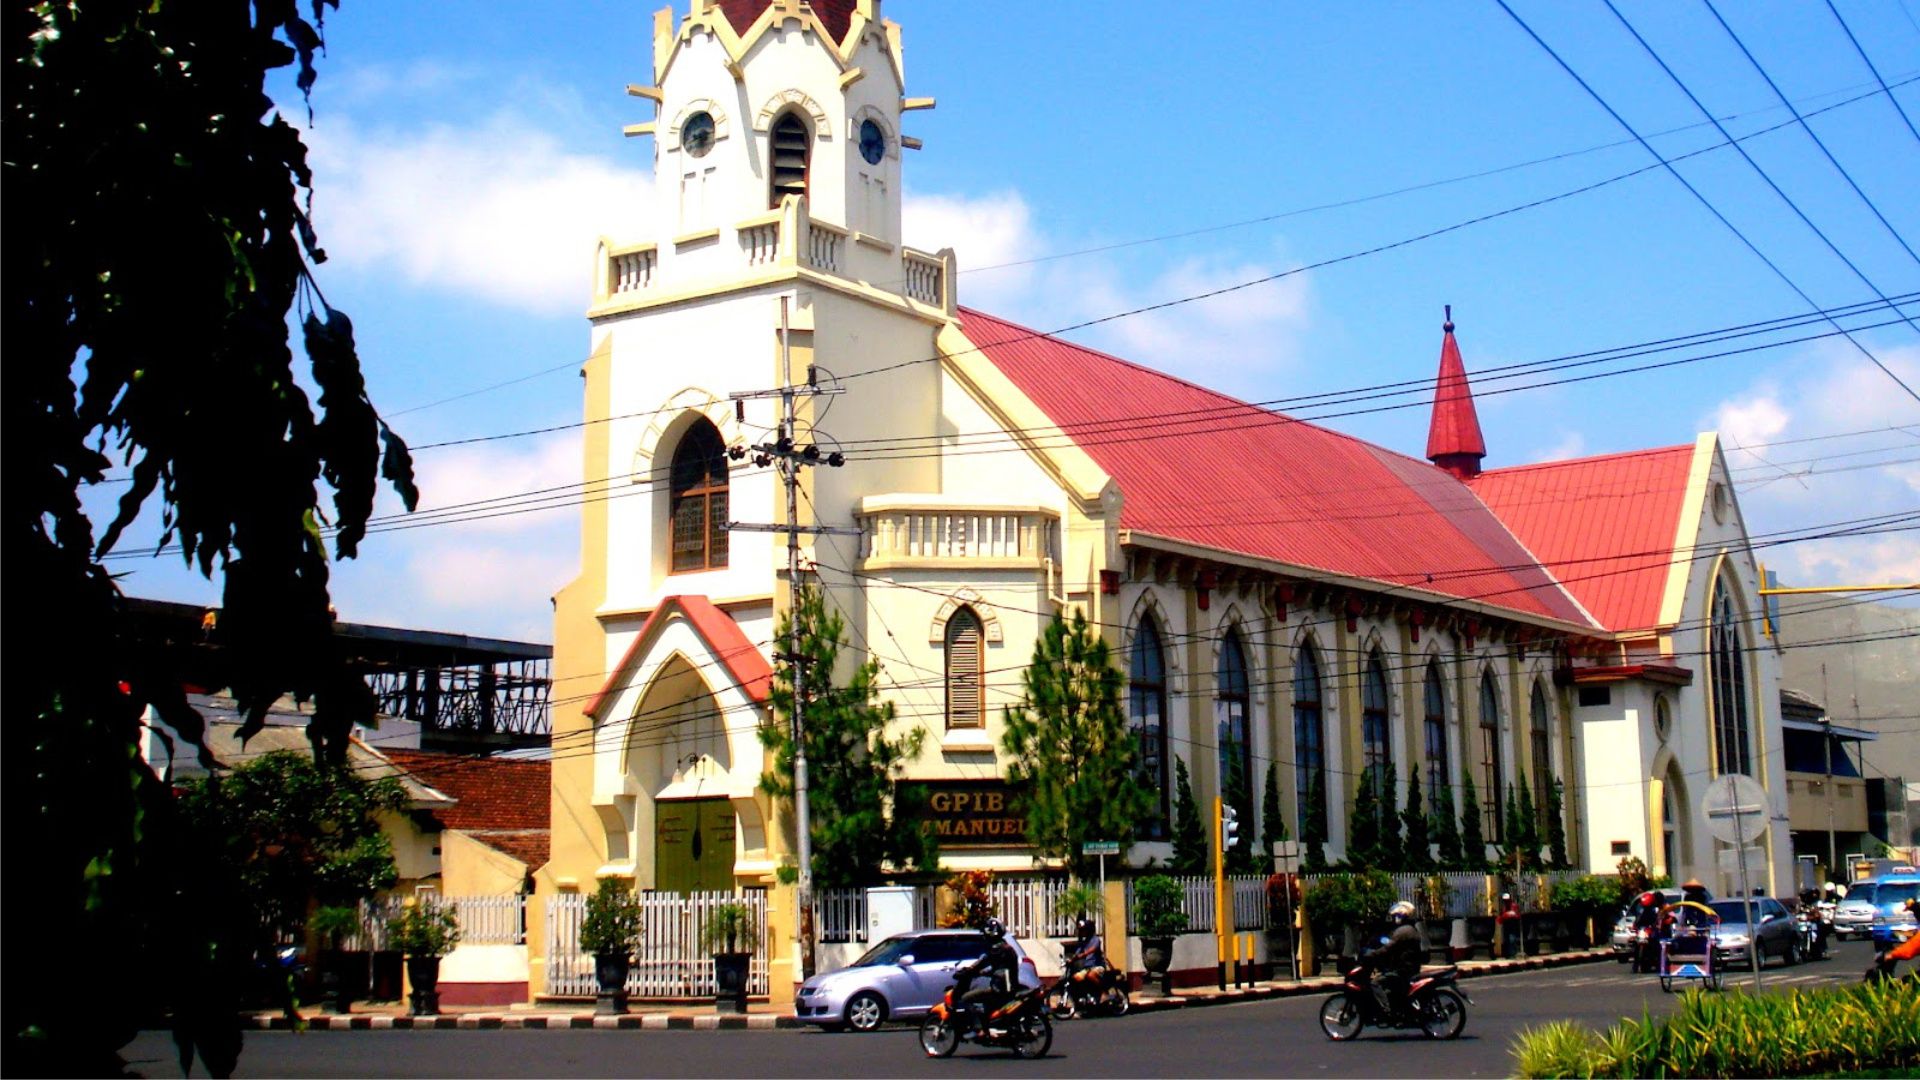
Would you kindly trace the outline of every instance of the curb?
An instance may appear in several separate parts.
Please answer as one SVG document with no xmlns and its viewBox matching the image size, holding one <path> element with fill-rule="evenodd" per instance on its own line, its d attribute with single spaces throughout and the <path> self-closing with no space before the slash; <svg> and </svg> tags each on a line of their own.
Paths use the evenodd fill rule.
<svg viewBox="0 0 1920 1080">
<path fill-rule="evenodd" d="M 1222 1005 L 1335 992 L 1342 988 L 1344 981 L 1337 977 L 1319 977 L 1294 983 L 1272 984 L 1222 991 L 1213 990 L 1170 997 L 1136 997 L 1131 1011 L 1141 1012 Z M 1492 962 L 1486 966 L 1458 969 L 1458 978 L 1463 980 L 1591 963 L 1613 958 L 1610 950 L 1594 950 Z"/>
</svg>

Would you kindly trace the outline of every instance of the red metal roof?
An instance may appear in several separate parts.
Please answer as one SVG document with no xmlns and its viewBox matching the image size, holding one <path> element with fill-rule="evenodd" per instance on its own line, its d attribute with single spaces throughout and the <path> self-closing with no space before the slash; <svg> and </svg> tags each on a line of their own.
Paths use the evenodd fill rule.
<svg viewBox="0 0 1920 1080">
<path fill-rule="evenodd" d="M 1535 565 L 1535 559 L 1466 485 L 1434 466 L 1071 343 L 966 308 L 961 321 L 969 339 L 1119 485 L 1123 498 L 1122 527 L 1207 547 L 1397 585 L 1405 585 L 1582 625 L 1592 625 L 1572 598 Z"/>
<path fill-rule="evenodd" d="M 1486 471 L 1471 481 L 1471 487 L 1602 625 L 1617 632 L 1657 626 L 1694 450 L 1692 444 Z"/>
<path fill-rule="evenodd" d="M 843 42 L 846 37 L 856 0 L 810 0 L 809 6 L 836 44 Z M 744 35 L 764 10 L 771 6 L 772 0 L 720 0 L 720 7 L 737 34 Z"/>
<path fill-rule="evenodd" d="M 1460 351 L 1456 341 L 1449 306 L 1447 320 L 1443 326 L 1443 339 L 1426 455 L 1429 460 L 1456 476 L 1468 479 L 1479 471 L 1479 460 L 1485 456 L 1486 448 Z"/>
<path fill-rule="evenodd" d="M 676 611 L 683 615 L 706 643 L 723 668 L 753 701 L 764 703 L 770 690 L 772 669 L 758 647 L 747 638 L 733 619 L 718 608 L 706 596 L 687 594 L 665 597 L 649 615 L 618 665 L 611 671 L 604 685 L 582 711 L 589 716 L 597 715 L 601 709 L 625 683 L 633 664 L 656 630 Z"/>
<path fill-rule="evenodd" d="M 387 758 L 419 781 L 458 800 L 455 805 L 434 812 L 446 828 L 466 830 L 542 830 L 550 828 L 550 765 L 548 761 L 501 758 L 477 758 L 465 755 L 401 749 L 385 749 Z"/>
</svg>

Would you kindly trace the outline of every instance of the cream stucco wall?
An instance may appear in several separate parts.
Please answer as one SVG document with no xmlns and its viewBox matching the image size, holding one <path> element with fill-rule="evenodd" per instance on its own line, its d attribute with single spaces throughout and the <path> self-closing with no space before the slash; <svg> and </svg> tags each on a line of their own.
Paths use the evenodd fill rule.
<svg viewBox="0 0 1920 1080">
<path fill-rule="evenodd" d="M 524 884 L 528 869 L 520 860 L 491 847 L 460 830 L 449 829 L 440 834 L 443 894 L 451 896 L 498 896 L 519 894 Z"/>
</svg>

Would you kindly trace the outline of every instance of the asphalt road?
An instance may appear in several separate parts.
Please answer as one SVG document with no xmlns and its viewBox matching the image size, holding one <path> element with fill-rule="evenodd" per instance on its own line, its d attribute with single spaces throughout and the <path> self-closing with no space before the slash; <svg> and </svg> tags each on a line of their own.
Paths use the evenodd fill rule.
<svg viewBox="0 0 1920 1080">
<path fill-rule="evenodd" d="M 1368 1033 L 1352 1044 L 1330 1044 L 1317 1028 L 1320 995 L 1059 1024 L 1050 1057 L 1030 1063 L 965 1045 L 951 1061 L 924 1059 L 913 1031 L 904 1027 L 867 1035 L 790 1031 L 433 1031 L 249 1033 L 237 1075 L 338 1077 L 639 1076 L 681 1077 L 808 1076 L 839 1078 L 902 1076 L 964 1077 L 1359 1076 L 1510 1076 L 1510 1045 L 1519 1029 L 1553 1019 L 1573 1019 L 1594 1026 L 1671 1008 L 1676 998 L 1663 994 L 1652 976 L 1633 976 L 1623 964 L 1604 963 L 1470 980 L 1461 985 L 1472 998 L 1465 1034 L 1455 1042 L 1433 1042 L 1415 1033 Z M 1788 969 L 1771 963 L 1765 971 L 1767 989 L 1855 983 L 1872 960 L 1869 945 L 1856 942 L 1841 945 L 1832 959 Z M 149 1031 L 124 1051 L 135 1073 L 155 1077 L 178 1075 L 166 1034 Z"/>
</svg>

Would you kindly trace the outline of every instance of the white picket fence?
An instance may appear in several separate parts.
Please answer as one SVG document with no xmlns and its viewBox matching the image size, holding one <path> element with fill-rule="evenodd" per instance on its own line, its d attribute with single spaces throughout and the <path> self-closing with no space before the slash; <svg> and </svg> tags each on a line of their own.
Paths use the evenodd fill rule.
<svg viewBox="0 0 1920 1080">
<path fill-rule="evenodd" d="M 452 904 L 461 929 L 461 945 L 499 944 L 518 945 L 525 943 L 525 911 L 526 897 L 518 895 L 494 895 L 490 896 L 463 896 L 445 897 L 443 902 Z"/>
<path fill-rule="evenodd" d="M 1267 927 L 1266 875 L 1230 875 L 1227 880 L 1230 893 L 1235 932 L 1262 930 Z M 1188 918 L 1188 932 L 1193 933 L 1211 933 L 1215 928 L 1215 894 L 1213 878 L 1204 876 L 1183 876 L 1172 879 L 1182 887 L 1183 896 L 1182 907 Z M 1134 902 L 1134 882 L 1129 880 L 1126 892 L 1128 908 L 1132 909 Z"/>
<path fill-rule="evenodd" d="M 815 893 L 815 915 L 818 940 L 825 944 L 865 943 L 868 939 L 867 891 L 862 888 L 821 889 Z"/>
<path fill-rule="evenodd" d="M 768 993 L 766 898 L 764 891 L 750 890 L 745 892 L 643 893 L 638 897 L 642 913 L 642 942 L 635 954 L 627 985 L 628 995 L 638 998 L 711 997 L 715 992 L 714 968 L 710 951 L 699 942 L 700 933 L 714 909 L 723 904 L 741 903 L 750 907 L 759 932 L 749 969 L 748 994 Z M 578 893 L 549 897 L 545 933 L 548 993 L 565 996 L 588 996 L 597 992 L 593 957 L 579 950 L 579 931 L 585 916 L 587 897 Z"/>
<path fill-rule="evenodd" d="M 1055 908 L 1059 898 L 1071 884 L 1067 876 L 1024 877 L 997 877 L 990 883 L 988 891 L 1000 919 L 1015 937 L 1029 939 L 1072 937 L 1075 916 L 1071 913 L 1057 915 Z"/>
</svg>

